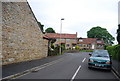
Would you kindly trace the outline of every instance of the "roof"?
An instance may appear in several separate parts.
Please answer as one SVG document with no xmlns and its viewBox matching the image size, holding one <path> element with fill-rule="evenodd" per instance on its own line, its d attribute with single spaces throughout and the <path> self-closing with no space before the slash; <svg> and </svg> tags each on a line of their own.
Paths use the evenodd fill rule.
<svg viewBox="0 0 120 81">
<path fill-rule="evenodd" d="M 94 38 L 79 38 L 79 40 L 82 39 L 84 41 L 79 41 L 79 44 L 88 44 L 95 43 L 100 44 L 104 44 L 104 41 L 102 39 Z M 101 42 L 99 42 L 100 39 Z"/>
<path fill-rule="evenodd" d="M 65 39 L 69 39 L 67 38 L 72 39 L 76 39 L 77 37 L 77 33 L 75 34 L 65 34 L 53 33 L 46 33 L 46 35 L 50 38 L 60 38 L 60 34 L 62 39 L 64 38 Z"/>
</svg>

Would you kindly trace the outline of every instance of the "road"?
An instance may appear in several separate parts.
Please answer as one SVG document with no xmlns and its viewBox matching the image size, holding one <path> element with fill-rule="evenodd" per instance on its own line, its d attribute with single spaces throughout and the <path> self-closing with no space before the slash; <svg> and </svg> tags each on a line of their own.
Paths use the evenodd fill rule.
<svg viewBox="0 0 120 81">
<path fill-rule="evenodd" d="M 66 55 L 60 58 L 59 59 L 49 63 L 45 64 L 35 71 L 28 73 L 19 77 L 16 78 L 19 79 L 68 79 L 72 81 L 76 79 L 112 79 L 112 81 L 115 79 L 117 79 L 113 72 L 111 71 L 102 70 L 94 69 L 88 69 L 87 65 L 88 59 L 89 57 L 88 52 L 83 52 L 79 53 L 66 53 Z"/>
</svg>

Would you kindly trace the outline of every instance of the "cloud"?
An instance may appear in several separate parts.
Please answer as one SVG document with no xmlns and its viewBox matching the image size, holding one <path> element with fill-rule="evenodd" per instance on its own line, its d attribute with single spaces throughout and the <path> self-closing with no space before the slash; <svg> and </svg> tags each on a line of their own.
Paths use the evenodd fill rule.
<svg viewBox="0 0 120 81">
<path fill-rule="evenodd" d="M 44 28 L 52 27 L 56 30 L 55 31 L 59 33 L 60 31 L 60 20 L 61 18 L 65 18 L 64 22 L 63 20 L 63 25 L 62 32 L 65 33 L 74 33 L 78 32 L 78 36 L 81 37 L 87 37 L 87 36 L 86 32 L 91 28 L 97 26 L 105 27 L 113 36 L 116 36 L 116 33 L 115 33 L 118 27 L 117 28 L 118 22 L 118 1 L 120 0 L 28 0 L 32 9 L 38 20 L 39 21 L 45 26 Z"/>
</svg>

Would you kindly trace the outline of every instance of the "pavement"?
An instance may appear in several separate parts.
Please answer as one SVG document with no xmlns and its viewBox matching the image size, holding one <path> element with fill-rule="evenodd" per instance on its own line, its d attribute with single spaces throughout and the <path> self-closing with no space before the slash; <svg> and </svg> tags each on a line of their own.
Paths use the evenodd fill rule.
<svg viewBox="0 0 120 81">
<path fill-rule="evenodd" d="M 113 70 L 120 79 L 120 61 L 114 60 L 112 58 L 112 68 Z"/>
<path fill-rule="evenodd" d="M 22 62 L 13 64 L 5 65 L 1 67 L 0 68 L 2 68 L 2 78 L 8 77 L 8 76 L 16 74 L 27 70 L 38 66 L 42 65 L 46 63 L 48 63 L 52 61 L 56 60 L 64 56 L 65 56 L 67 55 L 63 55 L 59 56 L 52 56 L 45 58 L 31 61 Z"/>
<path fill-rule="evenodd" d="M 89 56 L 88 54 L 90 53 L 86 52 L 81 52 L 79 53 L 67 53 L 63 55 L 59 56 L 50 57 L 39 60 L 36 60 L 28 62 L 24 62 L 16 64 L 9 65 L 5 66 L 3 66 L 3 77 L 5 77 L 21 72 L 25 71 L 29 69 L 30 70 L 22 75 L 21 75 L 14 77 L 15 81 L 18 79 L 21 80 L 25 79 L 34 80 L 42 80 L 42 79 L 46 81 L 47 80 L 52 79 L 53 81 L 56 80 L 66 80 L 71 81 L 82 80 L 87 81 L 85 80 L 94 81 L 98 80 L 105 81 L 118 81 L 118 80 L 115 74 L 111 71 L 102 70 L 94 69 L 88 69 L 87 65 Z M 30 69 L 33 68 L 32 70 Z M 34 68 L 35 67 L 37 68 Z"/>
</svg>

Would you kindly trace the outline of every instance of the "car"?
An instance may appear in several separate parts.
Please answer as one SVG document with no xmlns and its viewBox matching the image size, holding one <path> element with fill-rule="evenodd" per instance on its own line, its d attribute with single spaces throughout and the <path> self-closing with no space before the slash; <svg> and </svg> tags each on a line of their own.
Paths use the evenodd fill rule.
<svg viewBox="0 0 120 81">
<path fill-rule="evenodd" d="M 109 54 L 107 50 L 94 50 L 93 52 L 89 54 L 90 56 L 89 60 L 88 61 L 88 67 L 89 69 L 93 68 L 102 69 L 111 70 L 112 63 L 111 58 L 113 56 L 109 55 Z"/>
</svg>

